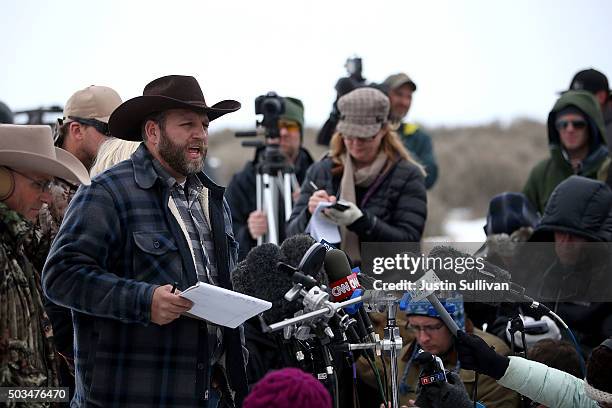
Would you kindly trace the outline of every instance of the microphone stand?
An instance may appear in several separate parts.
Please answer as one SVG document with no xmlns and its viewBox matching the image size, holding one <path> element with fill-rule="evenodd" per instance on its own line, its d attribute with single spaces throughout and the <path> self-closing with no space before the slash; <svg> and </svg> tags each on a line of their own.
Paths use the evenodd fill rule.
<svg viewBox="0 0 612 408">
<path fill-rule="evenodd" d="M 378 356 L 383 352 L 388 353 L 391 367 L 391 380 L 392 402 L 391 408 L 399 408 L 398 357 L 399 351 L 402 349 L 403 343 L 395 318 L 397 310 L 397 299 L 393 297 L 379 300 L 379 304 L 386 307 L 387 313 L 387 324 L 384 330 L 384 339 L 374 341 L 376 342 L 355 344 L 348 343 L 337 347 L 350 351 L 359 350 L 375 350 Z M 345 307 L 372 299 L 368 296 L 360 296 L 341 302 L 318 301 L 317 305 L 321 306 L 320 308 L 298 316 L 268 325 L 259 315 L 262 326 L 262 331 L 266 333 L 281 330 L 299 323 L 312 321 L 324 317 L 330 318 L 339 310 Z M 324 356 L 329 354 L 329 346 L 323 344 Z M 325 361 L 327 366 L 332 368 L 333 375 L 333 366 L 330 361 Z"/>
<path fill-rule="evenodd" d="M 402 349 L 403 343 L 395 318 L 397 310 L 397 304 L 394 302 L 388 304 L 387 311 L 387 325 L 384 330 L 384 338 L 382 344 L 383 351 L 387 351 L 389 353 L 391 372 L 392 408 L 399 408 L 399 391 L 398 376 L 399 372 L 398 367 L 398 352 Z"/>
</svg>

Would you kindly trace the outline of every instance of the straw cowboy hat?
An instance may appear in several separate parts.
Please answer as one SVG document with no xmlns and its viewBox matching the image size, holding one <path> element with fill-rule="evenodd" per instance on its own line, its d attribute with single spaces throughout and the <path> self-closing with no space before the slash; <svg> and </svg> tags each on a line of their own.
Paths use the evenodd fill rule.
<svg viewBox="0 0 612 408">
<path fill-rule="evenodd" d="M 71 182 L 89 185 L 90 180 L 87 170 L 79 160 L 72 154 L 60 148 L 54 146 L 51 128 L 45 125 L 22 125 L 0 124 L 0 166 L 4 166 L 17 169 L 31 171 L 64 179 Z"/>
<path fill-rule="evenodd" d="M 228 113 L 236 111 L 242 106 L 239 102 L 232 100 L 224 100 L 209 107 L 205 101 L 203 93 L 196 79 L 192 76 L 170 75 L 156 79 L 145 86 L 142 96 L 133 98 L 123 103 L 112 112 L 109 121 L 110 132 L 114 137 L 131 141 L 142 141 L 141 130 L 142 121 L 150 114 L 171 109 L 188 109 L 207 114 L 210 121 Z"/>
</svg>

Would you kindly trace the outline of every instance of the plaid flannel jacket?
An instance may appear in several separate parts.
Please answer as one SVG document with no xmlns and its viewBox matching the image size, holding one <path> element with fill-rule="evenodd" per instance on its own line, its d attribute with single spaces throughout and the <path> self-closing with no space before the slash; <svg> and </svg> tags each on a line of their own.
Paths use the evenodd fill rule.
<svg viewBox="0 0 612 408">
<path fill-rule="evenodd" d="M 158 177 L 152 165 L 152 157 L 143 143 L 131 157 L 96 177 L 90 186 L 81 186 L 70 204 L 43 271 L 43 289 L 52 301 L 72 309 L 75 330 L 76 393 L 71 406 L 121 407 L 128 406 L 156 406 L 181 407 L 206 406 L 209 383 L 209 363 L 206 322 L 182 316 L 168 325 L 159 326 L 150 322 L 150 309 L 153 292 L 157 286 L 176 282 L 182 290 L 196 283 L 196 273 L 189 247 L 178 223 L 168 208 L 170 190 Z M 224 190 L 201 173 L 197 176 L 207 188 L 211 227 L 220 286 L 231 289 L 230 275 L 237 258 L 237 245 L 233 237 L 229 208 L 223 197 Z M 225 365 L 230 386 L 239 405 L 247 391 L 245 368 L 239 331 L 224 328 Z"/>
</svg>

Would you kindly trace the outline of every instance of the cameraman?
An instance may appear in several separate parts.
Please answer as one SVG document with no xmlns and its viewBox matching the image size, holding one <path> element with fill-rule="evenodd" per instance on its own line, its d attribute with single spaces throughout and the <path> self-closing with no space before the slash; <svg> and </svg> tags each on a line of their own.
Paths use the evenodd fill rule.
<svg viewBox="0 0 612 408">
<path fill-rule="evenodd" d="M 256 246 L 257 238 L 267 233 L 268 228 L 266 212 L 256 210 L 256 172 L 257 166 L 263 158 L 265 147 L 263 146 L 256 150 L 254 161 L 247 162 L 243 169 L 234 175 L 227 189 L 226 198 L 231 209 L 234 233 L 236 239 L 239 243 L 239 260 L 244 259 L 249 251 Z M 293 166 L 298 183 L 302 183 L 307 169 L 313 162 L 311 155 L 302 145 L 304 129 L 304 108 L 302 103 L 299 99 L 288 97 L 282 97 L 285 108 L 278 122 L 280 138 L 266 138 L 266 144 L 275 144 L 279 146 L 281 152 L 288 162 Z M 284 220 L 284 215 L 281 205 L 279 220 Z M 291 192 L 294 199 L 299 195 L 299 190 Z M 284 231 L 281 227 L 280 240 L 284 239 Z"/>
</svg>

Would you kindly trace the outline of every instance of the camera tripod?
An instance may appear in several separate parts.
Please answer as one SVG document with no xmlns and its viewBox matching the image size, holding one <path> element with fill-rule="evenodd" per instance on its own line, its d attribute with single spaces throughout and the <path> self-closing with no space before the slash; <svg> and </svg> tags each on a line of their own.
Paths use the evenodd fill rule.
<svg viewBox="0 0 612 408">
<path fill-rule="evenodd" d="M 272 243 L 277 244 L 284 239 L 284 225 L 288 220 L 292 211 L 292 187 L 299 187 L 293 166 L 287 162 L 285 158 L 280 151 L 278 145 L 267 145 L 264 150 L 262 160 L 256 165 L 256 207 L 258 211 L 263 211 L 266 213 L 268 226 L 267 233 L 257 239 L 257 245 L 264 243 Z M 283 212 L 279 212 L 282 205 Z"/>
</svg>

